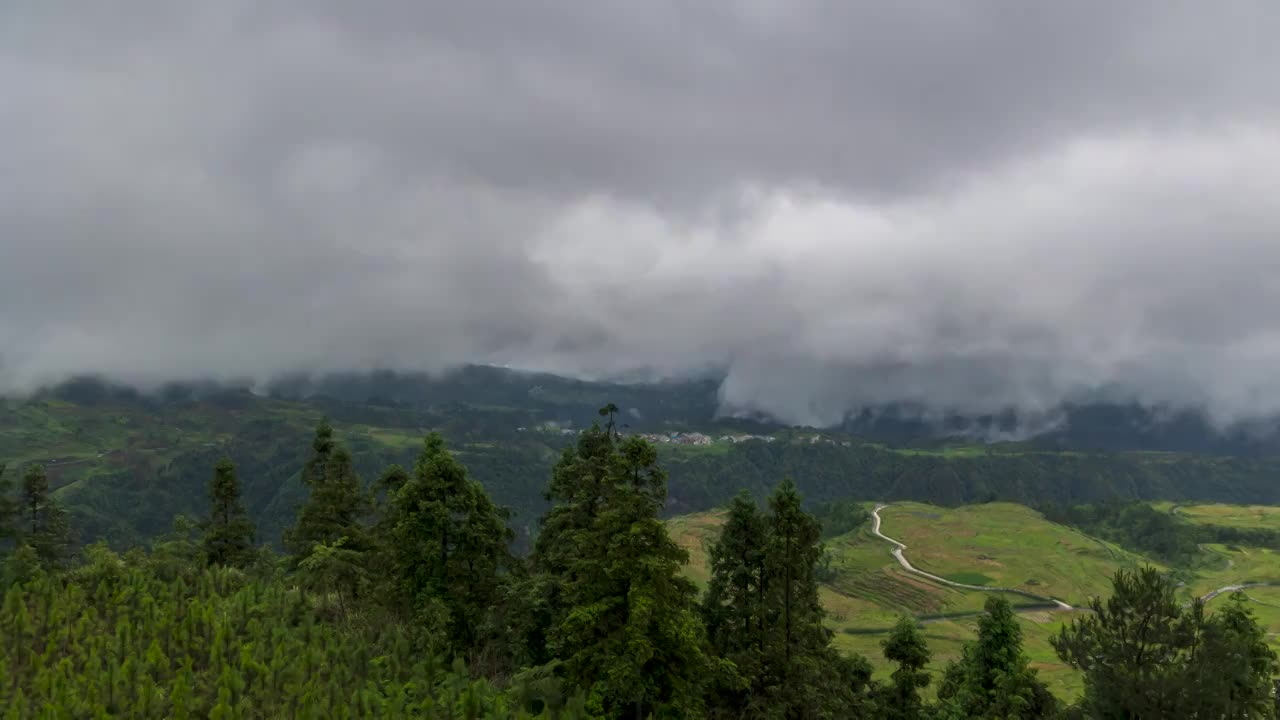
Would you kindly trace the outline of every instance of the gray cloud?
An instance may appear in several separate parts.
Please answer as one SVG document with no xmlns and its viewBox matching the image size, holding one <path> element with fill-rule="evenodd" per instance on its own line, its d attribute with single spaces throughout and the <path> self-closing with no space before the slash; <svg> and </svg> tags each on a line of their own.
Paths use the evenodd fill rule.
<svg viewBox="0 0 1280 720">
<path fill-rule="evenodd" d="M 1280 302 L 1280 91 L 1271 76 L 1280 62 L 1275 3 L 1065 2 L 1033 9 L 1011 2 L 873 4 L 748 0 L 694 7 L 687 3 L 289 3 L 141 4 L 99 9 L 55 2 L 14 3 L 0 27 L 0 338 L 0 390 L 17 391 L 90 370 L 133 381 L 374 367 L 439 368 L 465 361 L 512 363 L 586 375 L 726 369 L 725 408 L 763 409 L 795 422 L 834 423 L 850 408 L 905 399 L 942 410 L 984 411 L 1012 406 L 1034 413 L 1105 386 L 1142 402 L 1205 405 L 1222 421 L 1279 411 Z"/>
</svg>

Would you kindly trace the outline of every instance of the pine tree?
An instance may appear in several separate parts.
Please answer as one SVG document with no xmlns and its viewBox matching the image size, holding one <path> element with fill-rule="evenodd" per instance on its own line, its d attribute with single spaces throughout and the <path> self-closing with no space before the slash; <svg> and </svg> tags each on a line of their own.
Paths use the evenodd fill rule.
<svg viewBox="0 0 1280 720">
<path fill-rule="evenodd" d="M 1108 599 L 1094 598 L 1090 604 L 1092 612 L 1076 619 L 1050 639 L 1059 657 L 1084 673 L 1086 692 L 1082 705 L 1086 715 L 1100 717 L 1148 717 L 1173 718 L 1184 717 L 1189 648 L 1197 636 L 1195 616 L 1204 614 L 1199 606 L 1186 614 L 1177 598 L 1174 582 L 1153 568 L 1147 567 L 1134 572 L 1119 569 L 1113 578 L 1113 595 Z"/>
<path fill-rule="evenodd" d="M 1021 646 L 1021 629 L 1007 600 L 993 596 L 985 602 L 985 614 L 980 618 L 977 641 L 964 646 L 962 659 L 949 666 L 938 694 L 942 708 L 942 716 L 949 718 L 999 718 L 1003 720 L 1031 720 L 1054 716 L 1057 710 L 1057 703 L 1045 684 L 1039 680 Z"/>
<path fill-rule="evenodd" d="M 327 464 L 337 444 L 333 437 L 334 431 L 327 418 L 322 417 L 317 426 L 312 444 L 312 455 L 305 464 L 300 476 L 303 484 L 308 487 L 313 487 L 322 481 L 326 476 Z"/>
<path fill-rule="evenodd" d="M 18 534 L 18 516 L 19 510 L 17 501 L 13 496 L 13 484 L 11 479 L 5 475 L 6 466 L 0 462 L 0 548 L 3 548 L 3 542 L 16 538 Z"/>
<path fill-rule="evenodd" d="M 1050 640 L 1061 658 L 1085 673 L 1085 695 L 1080 709 L 1087 717 L 1236 718 L 1269 718 L 1274 716 L 1273 679 L 1280 671 L 1275 653 L 1267 646 L 1265 635 L 1239 597 L 1234 597 L 1219 611 L 1208 615 L 1199 599 L 1186 606 L 1177 600 L 1174 581 L 1150 567 L 1134 572 L 1118 571 L 1113 580 L 1113 596 L 1107 600 L 1095 599 L 1091 604 L 1092 614 L 1077 619 Z"/>
<path fill-rule="evenodd" d="M 733 500 L 719 538 L 710 550 L 711 576 L 701 610 L 711 646 L 717 654 L 733 662 L 741 678 L 748 683 L 746 695 L 764 695 L 763 663 L 766 640 L 766 628 L 772 624 L 766 616 L 768 586 L 765 560 L 768 541 L 766 521 L 754 500 L 744 491 Z M 747 697 L 740 692 L 721 699 L 723 712 L 740 714 L 745 711 Z"/>
<path fill-rule="evenodd" d="M 333 544 L 343 537 L 348 538 L 345 548 L 356 553 L 368 550 L 368 540 L 360 520 L 364 517 L 368 499 L 364 492 L 362 483 L 354 468 L 351 454 L 344 446 L 332 446 L 332 451 L 323 462 L 324 476 L 311 482 L 311 492 L 307 502 L 302 508 L 294 526 L 286 532 L 286 545 L 293 555 L 295 562 L 300 562 L 311 554 L 313 547 L 318 543 Z M 318 432 L 317 445 L 322 437 Z"/>
<path fill-rule="evenodd" d="M 254 527 L 241 501 L 241 492 L 235 466 L 230 459 L 224 457 L 216 464 L 209 488 L 210 514 L 203 524 L 204 531 L 203 550 L 207 564 L 242 566 L 251 561 L 254 536 Z"/>
<path fill-rule="evenodd" d="M 826 646 L 828 636 L 821 623 L 823 612 L 818 600 L 815 568 L 822 556 L 821 527 L 816 518 L 802 510 L 801 498 L 793 482 L 788 477 L 775 491 L 770 500 L 770 543 L 765 554 L 765 565 L 769 583 L 775 594 L 776 611 L 780 613 L 780 639 L 786 664 L 790 665 L 793 657 L 802 656 L 814 648 Z"/>
<path fill-rule="evenodd" d="M 1238 591 L 1219 609 L 1206 619 L 1198 617 L 1193 621 L 1199 629 L 1199 641 L 1195 643 L 1189 669 L 1184 707 L 1188 717 L 1205 718 L 1271 718 L 1275 714 L 1274 679 L 1280 672 L 1277 656 L 1268 644 L 1266 630 L 1258 624 L 1246 603 L 1248 598 Z"/>
<path fill-rule="evenodd" d="M 21 504 L 22 519 L 21 541 L 34 549 L 42 564 L 52 567 L 60 567 L 69 556 L 71 543 L 70 529 L 65 512 L 56 500 L 51 496 L 47 474 L 43 465 L 34 465 L 24 474 Z"/>
<path fill-rule="evenodd" d="M 531 574 L 516 590 L 529 601 L 521 606 L 518 618 L 512 619 L 513 633 L 519 637 L 523 660 L 530 666 L 540 666 L 552 660 L 549 638 L 553 626 L 570 611 L 571 607 L 566 599 L 564 582 L 577 558 L 579 550 L 597 519 L 604 500 L 611 464 L 615 461 L 612 428 L 602 431 L 597 427 L 580 434 L 574 447 L 565 449 L 554 467 L 545 498 L 553 504 L 542 518 L 531 559 Z"/>
<path fill-rule="evenodd" d="M 363 564 L 363 553 L 343 548 L 348 538 L 342 537 L 332 544 L 321 542 L 314 545 L 311 553 L 298 565 L 304 588 L 324 595 L 332 591 L 336 594 L 339 612 L 345 616 L 348 611 L 348 603 L 368 581 L 368 574 Z"/>
<path fill-rule="evenodd" d="M 502 573 L 512 562 L 508 547 L 512 534 L 506 523 L 506 513 L 492 502 L 480 484 L 469 477 L 465 467 L 452 456 L 439 433 L 428 434 L 411 476 L 402 483 L 394 472 L 383 476 L 391 479 L 387 507 L 380 529 L 389 562 L 389 571 L 402 606 L 420 614 L 435 605 L 444 611 L 447 636 L 455 653 L 475 649 L 482 640 L 489 614 L 499 599 Z"/>
<path fill-rule="evenodd" d="M 550 494 L 559 501 L 544 520 L 544 529 L 552 528 L 553 538 L 540 544 L 542 568 L 558 568 L 549 581 L 563 586 L 563 595 L 549 631 L 549 646 L 571 684 L 587 691 L 589 712 L 598 717 L 695 717 L 703 715 L 703 685 L 717 668 L 704 653 L 704 632 L 695 609 L 696 589 L 680 572 L 688 555 L 671 540 L 657 514 L 666 497 L 665 474 L 657 464 L 655 450 L 638 437 L 620 444 L 608 408 L 602 410 L 611 420 L 602 431 L 598 426 L 582 434 L 576 452 L 567 452 L 554 472 Z"/>
<path fill-rule="evenodd" d="M 921 689 L 928 686 L 931 677 L 924 669 L 932 656 L 913 619 L 904 617 L 899 620 L 891 634 L 882 644 L 885 658 L 896 664 L 897 668 L 892 674 L 889 686 L 883 690 L 879 705 L 882 717 L 888 720 L 917 720 L 922 716 L 923 703 L 919 694 Z"/>
<path fill-rule="evenodd" d="M 831 633 L 823 624 L 825 613 L 819 602 L 816 569 L 823 554 L 820 523 L 802 508 L 802 499 L 793 481 L 788 478 L 776 488 L 769 500 L 768 537 L 764 560 L 766 592 L 766 610 L 774 619 L 771 629 L 767 629 L 764 658 L 764 674 L 777 684 L 775 700 L 787 717 L 801 717 L 830 714 L 834 706 L 850 707 L 856 701 L 848 696 L 849 689 L 840 687 L 844 662 L 830 646 Z"/>
</svg>

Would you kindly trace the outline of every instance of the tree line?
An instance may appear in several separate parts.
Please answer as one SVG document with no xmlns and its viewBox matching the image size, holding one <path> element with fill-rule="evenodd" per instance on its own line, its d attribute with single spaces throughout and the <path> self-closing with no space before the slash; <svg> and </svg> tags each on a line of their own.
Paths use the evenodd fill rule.
<svg viewBox="0 0 1280 720">
<path fill-rule="evenodd" d="M 513 555 L 508 517 L 435 434 L 427 435 L 412 468 L 393 465 L 366 484 L 327 421 L 318 426 L 301 477 L 308 495 L 282 539 L 284 557 L 259 544 L 233 462 L 217 461 L 208 483 L 209 511 L 198 524 L 179 518 L 171 534 L 120 555 L 99 542 L 72 558 L 67 522 L 38 466 L 27 469 L 18 496 L 0 506 L 0 531 L 7 537 L 0 625 L 0 702 L 5 718 L 120 717 L 140 718 L 413 717 L 466 718 L 892 718 L 1275 718 L 1272 679 L 1280 667 L 1241 597 L 1214 613 L 1178 603 L 1173 582 L 1153 570 L 1116 574 L 1114 595 L 1073 620 L 1052 640 L 1060 658 L 1083 671 L 1087 692 L 1070 708 L 1051 695 L 1022 649 L 1020 625 L 1006 600 L 989 599 L 975 640 L 949 665 L 929 697 L 931 653 L 916 621 L 904 617 L 881 644 L 894 669 L 887 681 L 876 681 L 867 659 L 836 652 L 817 596 L 824 530 L 789 479 L 775 487 L 763 507 L 745 493 L 732 500 L 721 535 L 710 549 L 711 577 L 704 594 L 681 573 L 688 556 L 668 534 L 659 514 L 666 501 L 667 477 L 653 444 L 618 433 L 612 404 L 555 463 L 545 492 L 548 506 L 528 557 Z M 822 512 L 842 524 L 863 521 L 847 506 Z"/>
<path fill-rule="evenodd" d="M 1160 510 L 1141 502 L 1105 502 L 1080 505 L 1047 504 L 1038 508 L 1049 520 L 1078 528 L 1087 533 L 1139 551 L 1151 557 L 1182 568 L 1196 565 L 1206 558 L 1201 546 L 1207 544 L 1239 545 L 1280 550 L 1280 532 L 1267 528 L 1245 528 L 1188 522 L 1171 511 Z"/>
</svg>

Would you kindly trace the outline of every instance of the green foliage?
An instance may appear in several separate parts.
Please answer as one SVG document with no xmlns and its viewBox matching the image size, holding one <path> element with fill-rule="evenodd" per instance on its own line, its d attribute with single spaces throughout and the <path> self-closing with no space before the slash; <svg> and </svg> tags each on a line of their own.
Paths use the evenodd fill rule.
<svg viewBox="0 0 1280 720">
<path fill-rule="evenodd" d="M 941 704 L 941 716 L 947 718 L 988 718 L 1004 720 L 1031 720 L 1055 716 L 1058 702 L 1039 678 L 1022 649 L 1022 631 L 1007 600 L 1000 597 L 989 597 L 985 605 L 985 613 L 979 622 L 977 641 L 965 646 L 962 658 L 948 667 L 938 694 Z"/>
<path fill-rule="evenodd" d="M 440 434 L 428 434 L 410 478 L 395 466 L 384 474 L 382 483 L 388 490 L 386 506 L 376 532 L 386 558 L 385 565 L 399 609 L 408 617 L 435 618 L 441 622 L 452 652 L 467 653 L 476 650 L 495 633 L 495 620 L 491 615 L 502 592 L 502 574 L 513 562 L 508 548 L 512 535 L 506 524 L 506 512 L 495 506 L 479 483 L 469 478 L 466 468 L 449 453 Z"/>
<path fill-rule="evenodd" d="M 68 560 L 71 552 L 71 530 L 64 510 L 50 493 L 48 477 L 43 465 L 32 465 L 24 475 L 22 487 L 20 533 L 21 542 L 31 547 L 35 552 L 41 563 L 49 567 L 59 567 Z"/>
<path fill-rule="evenodd" d="M 327 717 L 564 718 L 600 717 L 825 719 L 871 717 L 1049 717 L 1056 707 L 1023 653 L 1020 627 L 1004 600 L 989 601 L 974 641 L 948 670 L 934 708 L 922 700 L 931 653 L 914 621 L 903 619 L 883 644 L 884 656 L 898 666 L 884 688 L 871 681 L 867 660 L 837 655 L 817 596 L 825 530 L 850 532 L 866 522 L 866 509 L 850 501 L 820 506 L 821 519 L 803 510 L 799 489 L 788 479 L 774 489 L 765 512 L 745 493 L 731 504 L 721 535 L 709 552 L 711 575 L 700 613 L 696 588 L 681 572 L 688 558 L 658 518 L 667 502 L 667 472 L 654 445 L 617 432 L 618 405 L 601 408 L 605 424 L 581 433 L 555 464 L 544 501 L 551 503 L 527 564 L 511 556 L 508 517 L 461 462 L 485 464 L 499 448 L 472 435 L 451 453 L 440 434 L 428 434 L 411 472 L 392 464 L 368 492 L 357 470 L 357 451 L 381 458 L 367 438 L 338 443 L 333 425 L 321 420 L 306 459 L 282 441 L 269 463 L 250 453 L 254 479 L 245 482 L 229 457 L 210 456 L 209 515 L 199 526 L 180 516 L 166 535 L 157 527 L 149 553 L 136 548 L 120 556 L 103 541 L 86 547 L 80 564 L 67 568 L 69 530 L 44 467 L 29 465 L 15 522 L 20 543 L 0 567 L 0 702 L 5 718 L 68 717 L 221 718 Z M 1263 632 L 1239 597 L 1214 615 L 1177 603 L 1169 579 L 1147 572 L 1116 575 L 1114 596 L 1053 638 L 1059 655 L 1086 673 L 1087 693 L 1077 712 L 1090 717 L 1273 717 L 1270 680 L 1280 669 Z M 260 488 L 261 478 L 294 476 L 307 501 L 287 534 L 291 562 L 252 547 L 251 512 L 276 513 L 283 497 Z M 745 443 L 720 456 L 731 470 L 759 452 L 816 464 L 806 478 L 831 500 L 824 462 L 883 449 L 852 448 L 797 455 L 797 448 Z M 998 462 L 989 454 L 893 453 L 901 463 Z M 545 446 L 503 469 L 518 484 Z M 699 487 L 710 497 L 725 490 L 718 471 Z M 381 417 L 384 410 L 334 405 L 341 412 Z M 918 478 L 900 474 L 893 486 L 910 495 Z M 862 466 L 868 488 L 883 480 L 872 462 Z M 259 401 L 239 396 L 220 399 L 239 411 Z M 962 495 L 979 491 L 950 468 Z M 746 472 L 735 487 L 757 483 Z"/>
<path fill-rule="evenodd" d="M 633 431 L 697 430 L 714 435 L 745 432 L 772 434 L 776 442 L 752 441 L 701 447 L 661 445 L 658 450 L 668 474 L 671 500 L 665 511 L 677 515 L 726 505 L 741 488 L 763 498 L 781 477 L 794 476 L 808 499 L 817 504 L 855 499 L 912 500 L 955 506 L 993 498 L 1027 504 L 1078 504 L 1140 499 L 1169 499 L 1280 503 L 1280 458 L 1269 455 L 1218 457 L 1173 453 L 1059 451 L 1012 444 L 962 447 L 889 447 L 848 438 L 849 446 L 808 443 L 803 434 L 731 419 L 715 420 L 716 383 L 620 386 L 470 367 L 448 377 L 362 376 L 303 383 L 266 397 L 238 389 L 172 387 L 155 397 L 83 380 L 20 402 L 0 404 L 0 457 L 18 477 L 31 462 L 47 463 L 51 487 L 85 539 L 105 538 L 120 550 L 166 533 L 175 514 L 204 515 L 208 470 L 224 455 L 236 461 L 245 503 L 262 539 L 276 546 L 314 482 L 323 479 L 324 452 L 313 449 L 320 415 L 330 417 L 329 453 L 341 437 L 360 476 L 374 479 L 392 462 L 411 467 L 425 427 L 440 431 L 497 503 L 511 509 L 516 551 L 525 550 L 546 507 L 539 478 L 570 439 L 556 432 L 540 432 L 537 426 L 582 427 L 593 421 L 605 399 L 613 397 Z"/>
<path fill-rule="evenodd" d="M 688 555 L 671 540 L 657 514 L 666 496 L 665 475 L 656 463 L 656 453 L 650 445 L 636 437 L 620 443 L 611 422 L 604 429 L 594 428 L 581 435 L 576 451 L 566 451 L 554 471 L 549 494 L 556 503 L 545 518 L 534 561 L 543 588 L 559 585 L 562 589 L 549 599 L 545 612 L 546 628 L 533 628 L 525 637 L 546 637 L 546 649 L 570 684 L 586 692 L 589 712 L 598 717 L 697 717 L 703 715 L 703 687 L 716 667 L 705 651 L 704 631 L 695 610 L 695 587 L 679 573 Z"/>
<path fill-rule="evenodd" d="M 912 618 L 903 617 L 898 621 L 889 637 L 881 642 L 885 658 L 898 666 L 892 674 L 889 686 L 880 692 L 880 706 L 886 720 L 915 720 L 921 717 L 923 706 L 919 691 L 928 686 L 931 679 L 924 669 L 932 655 Z"/>
<path fill-rule="evenodd" d="M 869 523 L 872 517 L 871 512 L 860 502 L 849 500 L 824 503 L 815 508 L 814 514 L 822 528 L 822 536 L 824 540 L 840 536 L 853 531 Z"/>
<path fill-rule="evenodd" d="M 13 484 L 11 479 L 5 475 L 6 466 L 0 462 L 0 543 L 16 538 L 18 534 L 18 516 L 19 510 L 17 501 L 13 496 Z"/>
<path fill-rule="evenodd" d="M 1186 607 L 1176 600 L 1174 583 L 1151 567 L 1132 573 L 1120 570 L 1113 579 L 1114 595 L 1105 602 L 1096 598 L 1091 604 L 1092 614 L 1078 618 L 1051 640 L 1060 657 L 1085 673 L 1087 691 L 1081 707 L 1089 717 L 1178 718 L 1214 717 L 1273 718 L 1275 710 L 1270 703 L 1272 679 L 1280 669 L 1275 654 L 1265 645 L 1263 632 L 1238 600 L 1223 611 L 1207 617 L 1199 600 Z"/>
<path fill-rule="evenodd" d="M 714 710 L 723 717 L 841 717 L 867 709 L 864 691 L 869 684 L 870 666 L 863 658 L 841 658 L 831 647 L 831 633 L 823 626 L 824 614 L 817 597 L 817 567 L 823 555 L 818 520 L 801 509 L 801 498 L 789 479 L 770 498 L 768 515 L 762 513 L 748 495 L 740 493 L 731 506 L 721 536 L 710 551 L 712 573 L 702 610 L 712 648 L 736 666 L 740 683 L 713 688 Z"/>
<path fill-rule="evenodd" d="M 241 501 L 240 485 L 234 465 L 229 458 L 222 458 L 215 467 L 209 488 L 210 512 L 202 527 L 204 531 L 203 550 L 207 564 L 243 566 L 253 558 L 254 525 L 249 518 Z"/>
<path fill-rule="evenodd" d="M 325 434 L 328 425 L 323 425 L 317 432 L 316 445 L 319 449 L 307 465 L 315 471 L 323 467 L 324 475 L 310 479 L 310 497 L 299 513 L 296 524 L 286 533 L 285 544 L 293 554 L 296 562 L 303 561 L 317 544 L 333 544 L 346 537 L 348 550 L 362 552 L 367 550 L 367 540 L 360 522 L 365 514 L 368 502 L 362 483 L 354 468 L 351 453 L 344 447 L 330 445 Z"/>
<path fill-rule="evenodd" d="M 714 708 L 726 716 L 741 716 L 746 713 L 752 697 L 765 697 L 767 677 L 765 667 L 766 623 L 772 624 L 767 612 L 767 577 L 765 566 L 767 535 L 766 520 L 753 500 L 744 491 L 733 500 L 719 538 L 710 550 L 711 575 L 702 606 L 702 616 L 713 651 L 734 663 L 742 685 L 713 689 L 717 696 Z"/>
<path fill-rule="evenodd" d="M 344 617 L 348 614 L 348 603 L 364 588 L 369 585 L 369 576 L 364 564 L 364 553 L 343 547 L 349 538 L 343 536 L 331 544 L 321 542 L 313 546 L 311 553 L 299 563 L 298 570 L 303 587 L 322 597 L 335 596 L 339 613 Z"/>
<path fill-rule="evenodd" d="M 278 579 L 256 579 L 236 569 L 215 566 L 196 570 L 191 580 L 159 578 L 152 555 L 122 559 L 105 548 L 96 549 L 85 571 L 62 577 L 45 576 L 7 590 L 0 608 L 0 705 L 11 718 L 80 717 L 156 718 L 478 718 L 587 717 L 559 694 L 517 684 L 505 691 L 486 680 L 468 678 L 465 667 L 415 652 L 404 639 L 405 627 L 394 623 L 370 622 L 335 624 L 320 620 L 308 596 Z M 537 716 L 523 709 L 534 703 L 547 708 Z"/>
<path fill-rule="evenodd" d="M 304 466 L 300 478 L 305 487 L 313 488 L 323 482 L 327 475 L 327 464 L 336 446 L 334 438 L 334 430 L 327 417 L 322 417 L 316 428 L 312 444 L 312 454 Z"/>
<path fill-rule="evenodd" d="M 1238 527 L 1189 522 L 1170 512 L 1157 509 L 1144 502 L 1116 502 L 1064 507 L 1050 504 L 1042 509 L 1047 519 L 1076 527 L 1088 533 L 1147 554 L 1154 558 L 1178 567 L 1193 567 L 1202 560 L 1201 545 L 1216 543 L 1280 549 L 1280 532 L 1273 529 Z"/>
</svg>

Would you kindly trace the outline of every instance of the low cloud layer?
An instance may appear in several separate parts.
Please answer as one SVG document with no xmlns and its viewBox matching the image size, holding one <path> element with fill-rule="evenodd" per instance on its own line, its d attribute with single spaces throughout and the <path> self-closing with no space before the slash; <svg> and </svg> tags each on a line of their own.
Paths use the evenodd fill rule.
<svg viewBox="0 0 1280 720">
<path fill-rule="evenodd" d="M 766 411 L 791 422 L 832 423 L 859 407 L 905 401 L 949 412 L 1045 411 L 1064 400 L 1101 394 L 1155 404 L 1203 406 L 1222 422 L 1280 412 L 1280 87 L 1271 76 L 1280 64 L 1275 3 L 1066 3 L 1032 10 L 1012 2 L 898 3 L 877 10 L 845 3 L 742 1 L 699 10 L 682 3 L 462 3 L 443 8 L 335 3 L 136 4 L 99 10 L 55 2 L 17 3 L 0 27 L 0 391 L 19 392 L 86 371 L 134 382 L 368 368 L 437 369 L 464 362 L 496 362 L 589 376 L 671 376 L 722 368 L 725 409 Z"/>
</svg>

